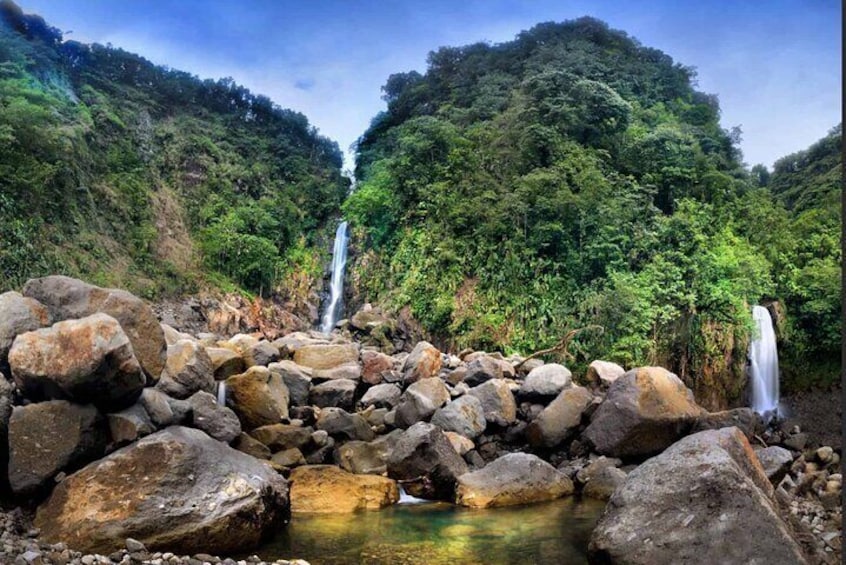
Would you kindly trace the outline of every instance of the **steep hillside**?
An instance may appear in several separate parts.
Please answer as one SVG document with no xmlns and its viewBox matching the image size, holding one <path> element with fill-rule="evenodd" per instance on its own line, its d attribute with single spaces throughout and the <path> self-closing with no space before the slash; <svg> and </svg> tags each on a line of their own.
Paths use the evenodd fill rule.
<svg viewBox="0 0 846 565">
<path fill-rule="evenodd" d="M 541 24 L 503 44 L 442 48 L 430 54 L 428 72 L 391 75 L 384 87 L 387 110 L 376 117 L 358 143 L 357 189 L 343 206 L 367 252 L 360 254 L 352 274 L 358 297 L 398 309 L 406 306 L 436 340 L 456 347 L 501 348 L 526 352 L 554 345 L 571 330 L 585 328 L 570 345 L 568 362 L 576 364 L 603 357 L 630 366 L 652 363 L 668 365 L 692 386 L 700 401 L 713 408 L 742 401 L 746 350 L 751 331 L 750 304 L 782 298 L 794 307 L 766 246 L 768 214 L 788 213 L 765 189 L 756 189 L 737 149 L 739 132 L 721 129 L 717 98 L 695 90 L 695 71 L 591 18 L 574 21 Z M 830 272 L 824 280 L 840 284 Z"/>
<path fill-rule="evenodd" d="M 349 184 L 340 172 L 342 157 L 337 144 L 319 135 L 303 114 L 281 108 L 227 79 L 202 81 L 188 73 L 156 66 L 138 56 L 113 47 L 64 41 L 61 33 L 37 16 L 24 14 L 12 1 L 0 1 L 0 289 L 16 287 L 29 277 L 55 272 L 85 277 L 95 283 L 125 287 L 149 297 L 194 290 L 199 286 L 233 286 L 267 294 L 293 285 L 292 279 L 315 279 L 321 265 L 310 247 L 317 232 L 328 218 L 336 216 Z"/>
</svg>

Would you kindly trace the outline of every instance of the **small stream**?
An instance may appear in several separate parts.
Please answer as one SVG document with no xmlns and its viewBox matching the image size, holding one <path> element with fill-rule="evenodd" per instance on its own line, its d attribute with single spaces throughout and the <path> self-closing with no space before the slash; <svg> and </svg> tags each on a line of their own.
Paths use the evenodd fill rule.
<svg viewBox="0 0 846 565">
<path fill-rule="evenodd" d="M 290 524 L 274 540 L 252 552 L 266 560 L 300 558 L 314 565 L 403 564 L 451 565 L 520 563 L 585 564 L 590 535 L 604 507 L 605 502 L 567 497 L 555 501 L 524 506 L 482 510 L 467 509 L 443 503 L 400 504 L 378 511 L 331 515 L 313 515 L 295 514 Z"/>
</svg>

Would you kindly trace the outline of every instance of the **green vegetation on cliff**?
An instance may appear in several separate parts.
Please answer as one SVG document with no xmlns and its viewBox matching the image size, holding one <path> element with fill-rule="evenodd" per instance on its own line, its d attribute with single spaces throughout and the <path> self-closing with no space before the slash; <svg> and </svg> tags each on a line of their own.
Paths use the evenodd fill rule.
<svg viewBox="0 0 846 565">
<path fill-rule="evenodd" d="M 352 277 L 362 298 L 397 308 L 407 306 L 432 336 L 457 347 L 498 348 L 532 351 L 555 344 L 568 329 L 598 325 L 605 330 L 581 333 L 573 348 L 577 363 L 603 357 L 626 365 L 663 364 L 684 378 L 707 407 L 738 403 L 743 393 L 743 372 L 751 327 L 750 304 L 779 300 L 787 315 L 792 350 L 835 358 L 839 293 L 839 209 L 806 197 L 808 177 L 800 172 L 788 179 L 791 163 L 780 161 L 766 188 L 766 169 L 755 167 L 757 177 L 743 167 L 737 147 L 739 132 L 721 129 L 717 97 L 696 91 L 694 71 L 592 18 L 539 25 L 507 43 L 440 49 L 430 54 L 428 72 L 393 74 L 384 87 L 388 110 L 376 116 L 358 144 L 357 188 L 343 208 L 368 251 L 358 257 Z M 839 198 L 839 160 L 828 155 L 824 173 L 830 182 L 818 198 Z M 801 168 L 818 157 L 814 149 L 793 159 Z"/>
<path fill-rule="evenodd" d="M 341 174 L 342 156 L 337 144 L 319 135 L 302 114 L 281 108 L 227 79 L 203 81 L 187 73 L 156 66 L 138 56 L 116 48 L 62 40 L 62 34 L 38 16 L 24 14 L 12 2 L 0 1 L 0 289 L 16 287 L 29 277 L 58 272 L 82 277 L 98 284 L 120 286 L 146 295 L 191 290 L 201 282 L 227 286 L 232 283 L 253 291 L 268 291 L 283 282 L 295 263 L 315 265 L 307 251 L 316 228 L 337 214 L 349 184 Z"/>
</svg>

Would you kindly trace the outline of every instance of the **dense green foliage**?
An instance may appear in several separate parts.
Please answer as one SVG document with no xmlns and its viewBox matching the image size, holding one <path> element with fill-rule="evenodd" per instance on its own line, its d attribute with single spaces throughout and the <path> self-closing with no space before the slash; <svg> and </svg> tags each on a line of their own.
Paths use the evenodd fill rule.
<svg viewBox="0 0 846 565">
<path fill-rule="evenodd" d="M 191 289 L 204 280 L 220 283 L 230 281 L 252 291 L 272 290 L 292 267 L 306 242 L 300 241 L 338 212 L 349 183 L 340 173 L 342 158 L 338 145 L 319 135 L 303 115 L 277 106 L 228 79 L 202 81 L 190 74 L 153 65 L 140 57 L 112 47 L 63 41 L 60 32 L 6 0 L 0 3 L 0 288 L 17 287 L 28 277 L 56 272 L 78 275 L 103 284 L 119 285 L 148 295 Z"/>
<path fill-rule="evenodd" d="M 630 366 L 657 362 L 670 366 L 691 385 L 702 403 L 714 407 L 740 401 L 751 323 L 750 304 L 781 299 L 792 324 L 791 343 L 796 351 L 834 353 L 839 279 L 838 210 L 803 197 L 809 191 L 787 176 L 788 163 L 780 162 L 770 180 L 765 168 L 744 169 L 738 149 L 739 132 L 720 128 L 717 98 L 694 90 L 694 71 L 591 18 L 539 25 L 508 43 L 440 49 L 430 54 L 428 72 L 391 75 L 384 89 L 388 110 L 378 115 L 358 142 L 357 189 L 343 206 L 359 236 L 368 239 L 371 251 L 358 258 L 355 277 L 365 298 L 398 308 L 407 306 L 433 337 L 450 345 L 530 351 L 553 345 L 569 329 L 598 324 L 604 331 L 583 332 L 574 346 L 577 364 L 603 357 Z M 839 182 L 833 156 L 827 156 L 825 197 L 839 198 Z M 805 213 L 825 215 L 826 228 L 815 225 Z M 792 161 L 816 161 L 813 149 Z M 757 181 L 770 181 L 776 197 Z M 807 212 L 784 208 L 807 203 Z"/>
</svg>

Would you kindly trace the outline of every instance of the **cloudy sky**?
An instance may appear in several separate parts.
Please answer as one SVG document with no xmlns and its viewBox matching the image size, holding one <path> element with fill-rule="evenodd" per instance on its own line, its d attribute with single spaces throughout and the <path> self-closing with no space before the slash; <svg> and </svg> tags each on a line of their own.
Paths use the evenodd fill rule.
<svg viewBox="0 0 846 565">
<path fill-rule="evenodd" d="M 599 18 L 651 47 L 661 49 L 682 64 L 697 67 L 699 89 L 720 96 L 723 127 L 742 126 L 744 162 L 769 166 L 780 157 L 808 146 L 841 121 L 841 2 L 837 0 L 615 0 L 574 1 L 568 0 L 296 0 L 17 0 L 24 11 L 37 13 L 78 41 L 108 43 L 139 54 L 152 61 L 208 78 L 233 77 L 236 81 L 286 107 L 303 112 L 322 133 L 338 141 L 344 151 L 366 129 L 371 118 L 384 107 L 380 90 L 389 74 L 415 69 L 424 73 L 427 52 L 445 45 L 463 45 L 483 40 L 495 43 L 510 40 L 520 31 L 544 21 L 561 21 L 588 15 Z"/>
</svg>

